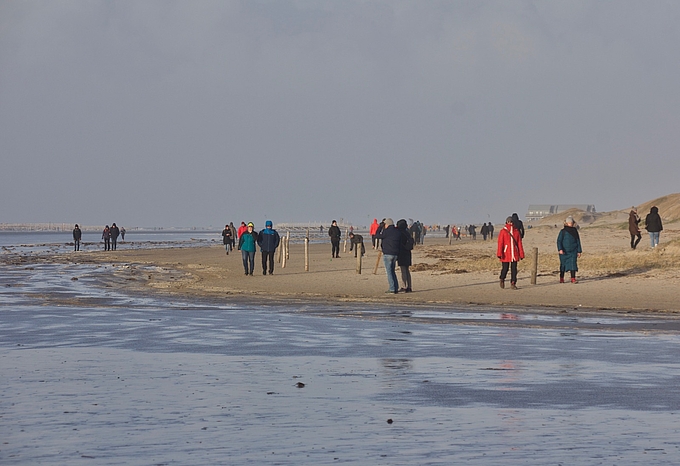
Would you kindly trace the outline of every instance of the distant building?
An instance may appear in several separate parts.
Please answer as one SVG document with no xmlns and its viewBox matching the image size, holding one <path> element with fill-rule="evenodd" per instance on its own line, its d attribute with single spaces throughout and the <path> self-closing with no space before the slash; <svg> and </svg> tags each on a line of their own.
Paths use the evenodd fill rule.
<svg viewBox="0 0 680 466">
<path fill-rule="evenodd" d="M 564 211 L 572 209 L 578 209 L 587 212 L 592 213 L 596 212 L 595 206 L 583 204 L 584 205 L 529 205 L 526 217 L 526 221 L 535 221 L 551 215 L 557 214 Z"/>
</svg>

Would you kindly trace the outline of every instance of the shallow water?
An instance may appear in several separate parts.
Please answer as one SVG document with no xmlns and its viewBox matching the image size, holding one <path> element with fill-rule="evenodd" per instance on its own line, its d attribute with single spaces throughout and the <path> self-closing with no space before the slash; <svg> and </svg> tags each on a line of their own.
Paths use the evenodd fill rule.
<svg viewBox="0 0 680 466">
<path fill-rule="evenodd" d="M 533 323 L 525 327 L 493 325 L 493 320 L 511 318 L 505 313 L 455 310 L 391 309 L 366 306 L 247 306 L 240 304 L 162 300 L 148 296 L 131 296 L 101 285 L 100 275 L 111 271 L 103 267 L 48 264 L 27 268 L 0 268 L 0 439 L 0 464 L 28 464 L 405 464 L 676 464 L 679 456 L 680 367 L 677 363 L 680 339 L 676 332 L 621 332 L 612 317 L 607 329 L 579 328 L 579 317 L 512 315 Z M 487 325 L 471 325 L 466 322 L 487 319 Z"/>
</svg>

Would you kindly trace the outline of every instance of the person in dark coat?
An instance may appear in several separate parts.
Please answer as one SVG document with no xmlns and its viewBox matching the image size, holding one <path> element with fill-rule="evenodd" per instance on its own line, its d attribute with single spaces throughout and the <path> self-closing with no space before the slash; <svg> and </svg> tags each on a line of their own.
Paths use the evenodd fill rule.
<svg viewBox="0 0 680 466">
<path fill-rule="evenodd" d="M 328 234 L 331 240 L 332 246 L 332 258 L 339 258 L 339 248 L 341 236 L 341 231 L 337 224 L 337 223 L 334 219 L 331 226 L 328 231 Z"/>
<path fill-rule="evenodd" d="M 490 234 L 490 239 L 493 239 L 494 229 L 494 227 L 492 223 L 490 222 L 488 222 L 488 226 L 487 228 L 489 236 Z"/>
<path fill-rule="evenodd" d="M 362 258 L 365 254 L 365 247 L 363 241 L 363 236 L 350 232 L 348 236 L 349 236 L 350 240 L 350 253 L 353 249 L 355 253 L 355 259 L 359 250 L 361 251 Z"/>
<path fill-rule="evenodd" d="M 229 225 L 225 225 L 225 227 L 222 232 L 221 234 L 223 239 L 223 243 L 225 246 L 226 252 L 227 256 L 232 248 L 232 238 L 233 240 L 232 231 Z"/>
<path fill-rule="evenodd" d="M 75 226 L 73 230 L 74 250 L 75 251 L 79 251 L 80 249 L 80 243 L 82 236 L 82 232 L 78 224 L 75 224 Z"/>
<path fill-rule="evenodd" d="M 484 241 L 486 241 L 488 233 L 488 227 L 486 223 L 483 223 L 481 228 L 480 230 L 480 234 L 481 232 Z"/>
<path fill-rule="evenodd" d="M 475 225 L 471 225 L 467 228 L 469 229 L 469 234 L 473 240 L 476 240 L 476 227 Z"/>
<path fill-rule="evenodd" d="M 514 228 L 515 227 L 519 232 L 522 240 L 524 238 L 525 234 L 524 226 L 517 213 L 513 213 L 512 216 Z"/>
<path fill-rule="evenodd" d="M 651 247 L 654 248 L 659 245 L 659 241 L 660 233 L 663 229 L 661 218 L 658 212 L 658 207 L 654 206 L 650 208 L 650 213 L 646 216 L 645 223 L 645 228 L 648 232 L 650 237 L 651 243 Z"/>
<path fill-rule="evenodd" d="M 413 238 L 408 229 L 406 219 L 400 219 L 397 223 L 397 229 L 401 235 L 399 252 L 397 258 L 397 263 L 400 268 L 402 279 L 404 286 L 398 291 L 407 292 L 412 292 L 412 282 L 409 268 L 412 264 L 412 251 L 414 244 Z"/>
<path fill-rule="evenodd" d="M 111 235 L 110 228 L 107 224 L 104 229 L 102 234 L 102 238 L 104 241 L 105 247 L 105 251 L 109 251 L 111 248 Z"/>
<path fill-rule="evenodd" d="M 636 247 L 639 243 L 641 239 L 641 234 L 639 226 L 641 219 L 639 216 L 635 207 L 632 208 L 629 214 L 629 231 L 631 238 L 630 245 L 632 249 L 636 249 Z"/>
<path fill-rule="evenodd" d="M 118 249 L 117 248 L 117 240 L 120 233 L 119 229 L 116 225 L 116 223 L 113 223 L 110 229 L 111 241 L 111 248 L 114 250 Z"/>
<path fill-rule="evenodd" d="M 274 253 L 280 242 L 280 237 L 277 231 L 273 229 L 273 224 L 271 220 L 267 220 L 265 223 L 265 228 L 258 233 L 257 240 L 257 244 L 261 247 L 263 275 L 267 275 L 267 262 L 269 262 L 269 268 L 268 266 L 269 275 L 273 275 L 274 265 Z"/>
<path fill-rule="evenodd" d="M 398 293 L 398 282 L 395 269 L 400 248 L 402 234 L 395 226 L 391 218 L 384 219 L 384 228 L 377 230 L 376 238 L 380 240 L 381 247 L 383 254 L 384 265 L 386 270 L 389 288 L 386 293 Z"/>
<path fill-rule="evenodd" d="M 559 253 L 560 263 L 560 283 L 564 283 L 564 276 L 566 271 L 570 271 L 571 275 L 571 282 L 576 284 L 576 273 L 578 270 L 577 259 L 581 257 L 582 249 L 578 230 L 575 226 L 573 217 L 570 216 L 566 218 L 564 226 L 560 232 L 557 239 L 557 248 Z"/>
</svg>

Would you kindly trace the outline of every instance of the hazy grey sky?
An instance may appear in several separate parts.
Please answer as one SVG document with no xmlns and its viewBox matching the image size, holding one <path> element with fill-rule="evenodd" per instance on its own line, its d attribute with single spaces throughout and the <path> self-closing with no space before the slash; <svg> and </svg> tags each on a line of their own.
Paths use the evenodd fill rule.
<svg viewBox="0 0 680 466">
<path fill-rule="evenodd" d="M 70 222 L 148 226 L 217 226 L 228 221 L 328 221 L 335 217 L 366 225 L 373 217 L 418 218 L 426 223 L 500 221 L 514 211 L 524 216 L 529 203 L 594 203 L 600 211 L 624 208 L 677 190 L 680 159 L 680 1 L 289 1 L 14 1 L 0 0 L 0 222 Z"/>
</svg>

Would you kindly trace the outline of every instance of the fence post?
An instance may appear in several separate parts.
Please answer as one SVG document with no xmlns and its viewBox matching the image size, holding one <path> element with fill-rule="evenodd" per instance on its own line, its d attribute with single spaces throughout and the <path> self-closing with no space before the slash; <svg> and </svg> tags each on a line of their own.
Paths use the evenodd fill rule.
<svg viewBox="0 0 680 466">
<path fill-rule="evenodd" d="M 305 265 L 305 271 L 309 271 L 309 231 L 308 229 L 307 234 L 307 235 L 304 239 L 304 245 Z"/>
<path fill-rule="evenodd" d="M 347 242 L 349 231 L 346 227 L 345 236 L 345 238 L 343 244 L 343 254 L 347 252 Z"/>
<path fill-rule="evenodd" d="M 357 254 L 356 269 L 356 274 L 361 274 L 362 262 L 362 251 L 363 243 L 356 243 L 354 244 L 355 248 L 355 253 Z"/>
<path fill-rule="evenodd" d="M 450 245 L 452 244 L 452 240 L 453 234 L 452 225 L 449 225 L 449 238 L 448 244 Z"/>
<path fill-rule="evenodd" d="M 373 273 L 374 275 L 378 273 L 377 272 L 381 257 L 382 257 L 382 251 L 379 251 L 376 261 L 376 262 Z"/>
<path fill-rule="evenodd" d="M 532 259 L 531 278 L 530 282 L 533 286 L 537 283 L 537 279 L 538 257 L 538 248 L 534 246 L 533 250 Z"/>
</svg>

